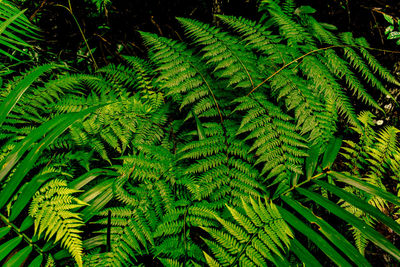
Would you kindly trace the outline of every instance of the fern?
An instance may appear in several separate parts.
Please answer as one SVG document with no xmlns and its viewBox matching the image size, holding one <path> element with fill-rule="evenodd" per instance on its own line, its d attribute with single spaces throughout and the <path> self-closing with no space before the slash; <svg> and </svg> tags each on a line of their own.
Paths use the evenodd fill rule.
<svg viewBox="0 0 400 267">
<path fill-rule="evenodd" d="M 9 50 L 17 51 L 22 54 L 28 54 L 24 49 L 32 47 L 26 40 L 38 39 L 39 35 L 39 29 L 35 26 L 26 18 L 24 14 L 25 10 L 20 11 L 12 2 L 8 1 L 0 1 L 0 38 L 2 46 L 0 49 L 0 53 L 10 59 L 18 60 L 19 59 L 12 54 L 15 54 Z"/>
<path fill-rule="evenodd" d="M 109 212 L 111 216 L 111 225 L 107 226 L 111 228 L 110 239 L 112 246 L 111 251 L 118 260 L 118 262 L 126 264 L 132 264 L 131 257 L 135 257 L 135 255 L 143 255 L 147 251 L 149 246 L 154 246 L 154 242 L 151 233 L 152 228 L 150 226 L 150 222 L 147 221 L 143 214 L 144 210 L 139 208 L 134 209 L 130 208 L 116 208 L 105 210 L 98 215 L 103 216 L 107 216 Z M 103 238 L 107 238 L 107 228 L 98 232 Z M 107 225 L 108 218 L 97 221 L 96 223 L 104 225 Z M 104 244 L 107 240 L 103 240 Z"/>
<path fill-rule="evenodd" d="M 150 52 L 148 60 L 123 55 L 119 65 L 109 64 L 90 74 L 75 73 L 52 64 L 39 66 L 17 75 L 9 73 L 0 93 L 0 228 L 0 264 L 18 265 L 26 260 L 35 265 L 71 265 L 73 259 L 79 266 L 131 266 L 144 264 L 174 266 L 222 266 L 309 265 L 370 266 L 370 246 L 374 245 L 393 259 L 399 261 L 400 252 L 391 236 L 400 232 L 397 220 L 400 205 L 398 184 L 400 165 L 397 127 L 376 127 L 372 113 L 359 111 L 358 101 L 377 110 L 382 110 L 369 90 L 375 88 L 381 93 L 388 94 L 385 82 L 398 84 L 394 77 L 370 54 L 367 42 L 348 33 L 336 34 L 332 25 L 316 21 L 311 15 L 316 11 L 308 6 L 296 7 L 294 1 L 265 0 L 260 3 L 260 20 L 254 21 L 244 18 L 218 15 L 227 28 L 213 26 L 193 19 L 178 18 L 190 41 L 177 41 L 149 33 L 139 32 Z"/>
<path fill-rule="evenodd" d="M 236 141 L 230 139 L 226 131 L 225 122 L 223 120 L 225 112 L 220 104 L 226 102 L 224 99 L 220 101 L 209 86 L 209 78 L 201 72 L 205 70 L 200 65 L 198 60 L 186 48 L 183 44 L 177 44 L 164 38 L 160 38 L 143 32 L 142 35 L 148 43 L 154 46 L 154 61 L 165 63 L 159 68 L 167 74 L 160 76 L 160 83 L 169 88 L 177 88 L 166 94 L 171 95 L 177 101 L 181 101 L 182 105 L 190 104 L 200 97 L 199 102 L 193 105 L 194 114 L 200 117 L 216 117 L 217 123 L 200 124 L 199 127 L 203 129 L 205 136 L 199 140 L 189 146 L 183 146 L 179 153 L 182 154 L 181 160 L 195 159 L 199 162 L 190 166 L 185 172 L 189 177 L 203 171 L 205 174 L 195 180 L 201 181 L 204 186 L 200 186 L 192 183 L 188 184 L 188 189 L 197 196 L 199 200 L 210 196 L 213 191 L 217 190 L 215 195 L 211 198 L 212 201 L 223 200 L 223 196 L 228 192 L 228 185 L 236 187 L 245 194 L 258 195 L 257 191 L 261 188 L 254 179 L 258 176 L 245 161 L 239 158 L 235 159 L 238 152 L 238 156 L 246 154 L 238 150 L 240 146 L 232 146 Z M 176 51 L 176 57 L 169 57 L 167 56 Z M 229 180 L 225 179 L 230 176 L 232 181 L 229 185 Z M 207 148 L 203 146 L 210 144 L 212 145 Z M 201 110 L 198 109 L 199 105 L 203 107 Z M 194 98 L 194 94 L 200 96 Z M 223 141 L 222 145 L 217 143 Z M 246 178 L 250 176 L 251 180 Z M 179 98 L 183 95 L 183 99 Z M 238 179 L 237 183 L 234 179 Z"/>
<path fill-rule="evenodd" d="M 281 69 L 280 73 L 278 65 L 272 68 L 278 71 L 267 74 L 271 80 L 272 89 L 279 90 L 277 95 L 278 99 L 283 97 L 287 99 L 286 104 L 289 109 L 295 109 L 298 125 L 303 125 L 302 131 L 305 133 L 311 131 L 309 139 L 314 140 L 321 138 L 329 138 L 332 134 L 334 127 L 331 120 L 326 118 L 332 116 L 326 111 L 319 99 L 314 96 L 307 82 L 301 79 L 294 73 L 290 70 Z M 269 56 L 282 53 L 280 48 L 276 43 L 276 37 L 261 24 L 242 18 L 238 18 L 225 16 L 219 16 L 224 22 L 242 35 L 248 46 L 268 56 L 267 58 L 261 58 L 260 63 L 264 64 L 267 66 L 277 59 Z M 281 57 L 279 57 L 277 64 L 281 61 Z"/>
<path fill-rule="evenodd" d="M 290 243 L 290 239 L 293 235 L 290 229 L 281 216 L 275 205 L 271 203 L 264 204 L 259 198 L 258 202 L 251 198 L 251 203 L 242 202 L 243 211 L 226 206 L 235 222 L 233 223 L 216 216 L 216 218 L 222 226 L 223 230 L 207 227 L 203 228 L 211 235 L 215 241 L 206 240 L 206 242 L 215 256 L 215 260 L 205 253 L 207 261 L 211 266 L 217 262 L 223 266 L 231 266 L 236 264 L 250 266 L 262 266 L 267 264 L 267 262 L 277 263 L 275 259 L 277 257 L 284 258 L 283 253 Z"/>
<path fill-rule="evenodd" d="M 110 0 L 90 0 L 89 2 L 93 3 L 96 7 L 98 11 L 98 12 L 102 12 L 103 11 L 107 12 L 107 7 L 113 2 Z"/>
<path fill-rule="evenodd" d="M 179 18 L 180 23 L 184 26 L 189 36 L 193 37 L 197 43 L 203 46 L 202 50 L 204 59 L 207 60 L 207 64 L 212 66 L 218 77 L 224 78 L 228 78 L 228 86 L 232 86 L 238 88 L 253 88 L 259 80 L 257 73 L 257 69 L 254 63 L 255 59 L 253 53 L 249 53 L 239 45 L 233 45 L 236 41 L 230 36 L 225 34 L 218 29 L 194 20 Z"/>
<path fill-rule="evenodd" d="M 61 180 L 52 180 L 40 189 L 35 195 L 30 206 L 29 213 L 34 219 L 35 223 L 35 234 L 39 237 L 43 235 L 46 239 L 55 238 L 55 242 L 60 241 L 62 246 L 68 250 L 76 261 L 77 265 L 82 267 L 82 257 L 83 251 L 82 240 L 80 236 L 81 231 L 78 227 L 85 225 L 79 215 L 71 210 L 87 205 L 77 198 L 72 196 L 73 193 L 76 193 L 80 191 L 69 189 L 66 182 Z"/>
<path fill-rule="evenodd" d="M 255 93 L 252 98 L 246 97 L 239 98 L 235 101 L 241 103 L 236 108 L 237 111 L 246 110 L 247 114 L 243 117 L 240 128 L 236 134 L 249 133 L 245 140 L 250 139 L 255 140 L 249 151 L 254 151 L 257 158 L 255 164 L 263 163 L 261 175 L 268 173 L 266 179 L 270 179 L 274 178 L 270 185 L 279 184 L 276 194 L 285 189 L 289 188 L 296 176 L 302 175 L 301 166 L 303 162 L 302 158 L 306 157 L 307 142 L 303 137 L 296 132 L 296 125 L 291 123 L 293 119 L 271 103 L 266 100 L 261 94 Z"/>
<path fill-rule="evenodd" d="M 343 155 L 349 160 L 348 165 L 353 173 L 370 184 L 374 185 L 386 191 L 387 190 L 381 177 L 391 177 L 398 181 L 396 177 L 397 167 L 397 154 L 399 150 L 397 136 L 398 130 L 394 127 L 386 127 L 377 132 L 372 128 L 374 116 L 369 112 L 365 112 L 360 115 L 360 121 L 364 123 L 363 131 L 356 130 L 360 136 L 360 145 L 350 141 L 346 141 L 349 147 L 344 147 Z M 387 212 L 389 203 L 381 198 L 369 195 L 361 195 L 362 198 L 367 200 L 369 203 L 383 212 Z M 344 202 L 341 205 L 358 217 L 363 218 L 369 225 L 373 225 L 375 221 L 367 215 L 358 209 L 348 203 Z M 362 233 L 356 229 L 353 229 L 356 243 L 360 251 L 364 252 L 366 246 L 368 241 Z M 355 193 L 361 194 L 357 190 Z M 349 188 L 346 189 L 354 191 Z"/>
</svg>

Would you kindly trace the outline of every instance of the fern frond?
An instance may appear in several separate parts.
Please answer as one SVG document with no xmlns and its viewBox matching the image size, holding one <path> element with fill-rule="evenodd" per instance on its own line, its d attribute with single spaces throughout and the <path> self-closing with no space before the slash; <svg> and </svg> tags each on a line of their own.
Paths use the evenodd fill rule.
<svg viewBox="0 0 400 267">
<path fill-rule="evenodd" d="M 372 56 L 368 50 L 369 46 L 370 47 L 366 39 L 361 37 L 362 38 L 357 38 L 355 39 L 355 43 L 362 47 L 359 48 L 362 55 L 365 59 L 371 68 L 376 72 L 384 79 L 389 82 L 398 85 L 400 85 L 400 84 L 389 71 L 378 62 L 376 58 Z"/>
<path fill-rule="evenodd" d="M 278 99 L 285 98 L 287 107 L 290 110 L 295 109 L 296 118 L 298 121 L 298 126 L 302 125 L 302 132 L 306 133 L 310 131 L 310 140 L 318 140 L 322 138 L 328 138 L 333 130 L 332 121 L 329 114 L 324 114 L 325 110 L 321 102 L 310 89 L 310 85 L 299 77 L 289 68 L 283 69 L 279 72 L 275 72 L 271 71 L 266 73 L 271 79 L 271 87 L 276 93 Z M 269 67 L 272 63 L 272 55 L 281 54 L 282 50 L 276 45 L 271 43 L 270 39 L 274 40 L 274 37 L 259 24 L 242 18 L 220 16 L 221 19 L 235 30 L 239 32 L 249 46 L 269 56 L 266 58 L 260 58 L 259 63 Z M 275 69 L 279 69 L 279 66 L 271 66 Z M 283 57 L 279 57 L 278 60 L 281 61 Z"/>
<path fill-rule="evenodd" d="M 211 87 L 211 82 L 205 72 L 199 61 L 185 45 L 162 37 L 147 33 L 141 33 L 147 44 L 150 45 L 155 53 L 152 55 L 153 61 L 160 65 L 159 68 L 161 74 L 158 79 L 161 86 L 166 92 L 166 96 L 171 95 L 175 101 L 181 103 L 181 109 L 186 106 L 195 104 L 193 110 L 197 116 L 203 116 L 204 111 L 210 109 L 215 110 L 214 116 L 221 112 L 218 107 L 218 103 L 213 92 L 214 88 Z M 209 105 L 205 110 L 204 108 L 204 101 L 208 101 Z"/>
<path fill-rule="evenodd" d="M 202 46 L 203 58 L 207 60 L 207 64 L 212 66 L 217 75 L 220 77 L 228 79 L 228 86 L 231 86 L 239 88 L 252 88 L 257 84 L 260 79 L 254 62 L 255 58 L 253 54 L 248 52 L 239 45 L 235 45 L 236 41 L 230 36 L 213 27 L 194 20 L 189 19 L 179 18 L 178 20 L 186 30 L 188 35 L 194 39 L 196 43 Z"/>
<path fill-rule="evenodd" d="M 329 99 L 335 103 L 336 109 L 340 114 L 345 116 L 350 123 L 355 126 L 360 127 L 360 124 L 355 113 L 353 105 L 350 102 L 350 98 L 343 92 L 341 87 L 334 77 L 331 73 L 328 67 L 324 66 L 320 61 L 313 57 L 305 57 L 301 65 L 302 69 L 313 81 L 315 85 L 317 90 L 324 92 L 325 97 Z"/>
<path fill-rule="evenodd" d="M 221 143 L 217 146 L 212 144 L 218 140 L 224 140 L 225 137 L 218 135 L 207 137 L 206 139 L 192 142 L 192 145 L 187 146 L 183 146 L 179 152 L 182 155 L 181 160 L 186 161 L 190 159 L 196 160 L 185 169 L 185 175 L 193 175 L 197 177 L 193 184 L 188 185 L 188 189 L 193 193 L 197 199 L 210 199 L 216 207 L 223 207 L 219 205 L 229 193 L 236 198 L 232 199 L 235 203 L 242 197 L 252 196 L 257 197 L 264 189 L 259 181 L 259 172 L 251 165 L 252 159 L 248 157 L 244 150 L 248 149 L 243 142 L 240 142 L 233 137 L 228 139 L 225 144 Z M 211 126 L 222 131 L 220 125 L 203 125 L 207 131 Z M 197 147 L 202 147 L 202 152 L 200 153 Z M 234 191 L 229 189 L 234 187 Z M 209 144 L 207 140 L 210 140 Z"/>
<path fill-rule="evenodd" d="M 248 133 L 246 140 L 254 140 L 249 152 L 254 151 L 257 159 L 255 164 L 263 164 L 261 175 L 268 174 L 267 179 L 275 178 L 268 185 L 279 183 L 280 190 L 289 187 L 291 183 L 290 179 L 295 174 L 302 174 L 301 166 L 304 159 L 307 155 L 305 150 L 308 146 L 306 141 L 300 134 L 296 133 L 296 126 L 292 123 L 293 119 L 289 116 L 283 113 L 278 107 L 267 101 L 263 95 L 255 92 L 251 97 L 243 97 L 236 100 L 239 104 L 236 109 L 248 112 L 243 118 L 237 134 Z"/>
<path fill-rule="evenodd" d="M 258 202 L 251 198 L 249 203 L 242 200 L 243 211 L 227 206 L 233 220 L 233 223 L 227 221 L 218 216 L 215 217 L 223 226 L 222 230 L 209 227 L 203 227 L 211 236 L 215 241 L 205 241 L 215 256 L 215 260 L 207 256 L 207 260 L 224 266 L 237 264 L 249 266 L 251 265 L 260 266 L 265 265 L 269 262 L 275 262 L 274 254 L 283 258 L 284 249 L 283 245 L 288 246 L 293 235 L 290 229 L 286 224 L 277 210 L 273 203 L 263 203 L 260 198 Z"/>
<path fill-rule="evenodd" d="M 71 254 L 79 266 L 83 266 L 82 255 L 83 257 L 83 251 L 82 240 L 80 234 L 83 232 L 77 228 L 84 225 L 84 223 L 79 214 L 71 211 L 77 208 L 85 206 L 86 204 L 77 198 L 72 196 L 73 193 L 79 192 L 79 190 L 69 189 L 65 181 L 56 179 L 49 182 L 36 193 L 32 201 L 29 211 L 30 216 L 34 217 L 35 225 L 35 234 L 40 237 L 42 235 L 47 239 L 54 237 L 56 242 L 61 240 L 61 246 L 66 248 Z"/>
<path fill-rule="evenodd" d="M 257 51 L 268 53 L 272 43 L 276 43 L 278 36 L 272 34 L 272 31 L 268 31 L 266 27 L 259 23 L 246 19 L 246 18 L 221 15 L 217 15 L 217 17 L 240 34 L 242 36 L 243 40 L 248 46 Z"/>
<path fill-rule="evenodd" d="M 26 41 L 31 40 L 38 39 L 40 30 L 36 26 L 32 24 L 24 14 L 25 10 L 20 11 L 12 2 L 4 0 L 0 2 L 0 15 L 1 13 L 0 23 L 1 33 L 0 37 L 1 43 L 0 53 L 4 55 L 10 59 L 19 60 L 12 54 L 15 54 L 9 50 L 17 51 L 22 54 L 26 54 L 28 53 L 21 48 L 31 48 L 31 45 Z"/>
<path fill-rule="evenodd" d="M 277 3 L 272 0 L 263 0 L 261 3 L 261 9 L 266 9 L 269 14 L 270 14 L 271 20 L 274 25 L 277 25 L 282 36 L 288 40 L 288 46 L 293 46 L 304 43 L 313 44 L 314 42 L 312 36 L 299 24 L 292 20 L 290 16 L 284 13 Z"/>
</svg>

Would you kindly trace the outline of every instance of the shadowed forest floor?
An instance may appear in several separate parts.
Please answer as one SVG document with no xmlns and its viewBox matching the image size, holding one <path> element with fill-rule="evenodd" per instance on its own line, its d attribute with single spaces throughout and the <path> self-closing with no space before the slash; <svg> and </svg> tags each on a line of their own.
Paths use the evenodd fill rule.
<svg viewBox="0 0 400 267">
<path fill-rule="evenodd" d="M 143 1 L 133 0 L 135 1 L 113 0 L 111 5 L 104 14 L 95 15 L 86 7 L 91 6 L 81 1 L 71 1 L 74 12 L 84 31 L 85 35 L 92 47 L 100 47 L 94 54 L 100 66 L 118 60 L 119 54 L 146 55 L 145 48 L 137 31 L 144 31 L 153 32 L 159 35 L 177 39 L 183 38 L 182 30 L 174 17 L 185 17 L 197 19 L 207 23 L 212 22 L 212 1 L 182 1 L 161 1 L 157 0 Z M 295 3 L 301 5 L 309 5 L 317 10 L 315 16 L 318 20 L 333 24 L 338 27 L 340 31 L 351 31 L 356 36 L 363 36 L 371 43 L 372 47 L 390 50 L 399 50 L 394 41 L 386 40 L 384 33 L 387 23 L 379 12 L 383 12 L 396 17 L 400 17 L 400 2 L 395 0 L 370 0 L 366 1 L 354 0 L 340 0 L 318 1 L 300 0 Z M 48 44 L 49 53 L 66 61 L 73 60 L 79 49 L 84 47 L 82 38 L 73 19 L 66 10 L 57 6 L 57 1 L 34 1 L 26 1 L 22 6 L 27 9 L 27 14 L 33 21 L 37 20 L 45 35 L 44 42 Z M 246 0 L 234 1 L 224 0 L 221 6 L 221 13 L 228 15 L 242 16 L 255 19 L 257 8 L 257 0 Z M 399 58 L 398 54 L 383 52 L 375 53 L 388 68 L 393 68 Z"/>
</svg>

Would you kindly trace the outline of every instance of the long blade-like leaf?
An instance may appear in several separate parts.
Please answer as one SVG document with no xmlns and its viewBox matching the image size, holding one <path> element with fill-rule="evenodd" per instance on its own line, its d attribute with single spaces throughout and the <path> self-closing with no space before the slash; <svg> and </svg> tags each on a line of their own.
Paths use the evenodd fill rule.
<svg viewBox="0 0 400 267">
<path fill-rule="evenodd" d="M 36 68 L 22 79 L 12 90 L 6 98 L 0 105 L 0 126 L 3 124 L 7 116 L 11 111 L 24 93 L 31 85 L 37 78 L 46 72 L 56 67 L 56 65 L 47 64 Z"/>
<path fill-rule="evenodd" d="M 102 186 L 98 187 L 97 186 L 92 190 L 86 192 L 91 194 L 85 194 L 80 198 L 84 201 L 91 205 L 87 207 L 81 211 L 82 217 L 85 223 L 86 222 L 92 218 L 99 211 L 106 205 L 110 202 L 113 197 L 113 190 L 112 186 L 113 184 L 113 180 L 109 179 L 111 180 L 107 180 L 100 184 Z"/>
<path fill-rule="evenodd" d="M 344 200 L 368 214 L 371 215 L 389 227 L 398 234 L 400 234 L 400 225 L 395 221 L 381 212 L 380 210 L 366 202 L 360 199 L 354 195 L 339 188 L 327 183 L 323 181 L 315 180 L 314 182 L 336 195 Z"/>
<path fill-rule="evenodd" d="M 29 246 L 26 247 L 19 251 L 8 260 L 3 266 L 6 267 L 10 267 L 21 266 L 26 260 L 29 256 L 32 251 L 33 247 L 29 245 Z"/>
<path fill-rule="evenodd" d="M 0 239 L 2 238 L 10 232 L 11 228 L 9 227 L 3 227 L 1 228 L 0 229 Z"/>
<path fill-rule="evenodd" d="M 93 169 L 81 176 L 75 179 L 70 183 L 68 185 L 69 188 L 76 189 L 80 189 L 90 182 L 96 179 L 101 176 L 111 177 L 118 176 L 119 174 L 111 170 L 103 169 Z"/>
<path fill-rule="evenodd" d="M 305 218 L 311 223 L 314 223 L 319 226 L 319 230 L 334 244 L 347 256 L 358 266 L 371 266 L 368 261 L 364 258 L 354 246 L 328 223 L 322 219 L 316 216 L 308 209 L 304 207 L 297 202 L 286 196 L 281 196 L 282 200 L 283 200 Z"/>
<path fill-rule="evenodd" d="M 306 224 L 284 208 L 278 206 L 279 213 L 281 214 L 285 221 L 289 223 L 292 227 L 306 236 L 322 251 L 335 263 L 339 266 L 353 266 L 349 262 L 344 259 L 328 242 L 313 230 L 309 227 Z"/>
<path fill-rule="evenodd" d="M 393 256 L 396 260 L 400 261 L 400 250 L 398 249 L 390 242 L 379 233 L 371 227 L 361 220 L 337 205 L 325 198 L 317 194 L 302 188 L 295 189 L 301 194 L 305 196 L 314 201 L 326 209 L 333 214 L 337 216 L 361 231 L 367 236 L 367 238 L 377 245 L 379 247 L 387 252 Z"/>
<path fill-rule="evenodd" d="M 43 259 L 43 255 L 40 255 L 38 256 L 30 263 L 28 267 L 41 267 L 42 265 Z"/>
<path fill-rule="evenodd" d="M 324 154 L 323 159 L 321 165 L 323 169 L 328 168 L 330 168 L 334 162 L 337 156 L 341 146 L 342 142 L 342 138 L 334 137 L 329 141 L 329 143 L 326 151 Z"/>
<path fill-rule="evenodd" d="M 0 262 L 6 257 L 7 257 L 12 250 L 22 241 L 22 238 L 23 237 L 19 236 L 8 241 L 1 245 L 0 246 Z"/>
<path fill-rule="evenodd" d="M 52 131 L 47 132 L 45 128 L 42 134 L 47 134 L 39 143 L 35 145 L 24 159 L 20 163 L 13 174 L 12 177 L 0 193 L 0 208 L 2 208 L 7 202 L 10 197 L 14 194 L 15 190 L 19 187 L 25 176 L 31 169 L 43 150 L 49 145 L 61 134 L 67 129 L 76 121 L 84 117 L 88 114 L 100 107 L 101 106 L 96 106 L 76 113 L 62 114 L 66 119 L 60 121 Z"/>
<path fill-rule="evenodd" d="M 306 158 L 305 163 L 305 170 L 306 178 L 308 179 L 312 177 L 316 168 L 320 154 L 320 145 L 316 144 L 311 147 L 308 152 L 309 156 Z"/>
<path fill-rule="evenodd" d="M 382 198 L 398 206 L 400 206 L 400 198 L 397 197 L 385 191 L 384 191 L 380 188 L 365 182 L 355 177 L 340 173 L 332 171 L 329 171 L 328 174 L 340 181 L 341 181 L 357 188 L 374 196 L 377 196 Z"/>
<path fill-rule="evenodd" d="M 47 173 L 43 174 L 39 174 L 34 177 L 29 183 L 25 184 L 23 189 L 21 190 L 21 194 L 18 195 L 18 199 L 17 200 L 13 205 L 11 209 L 11 214 L 9 218 L 10 222 L 11 221 L 15 220 L 22 210 L 30 203 L 31 199 L 38 189 L 47 181 L 51 178 L 54 177 L 54 173 Z"/>
<path fill-rule="evenodd" d="M 314 256 L 296 239 L 292 239 L 291 241 L 290 248 L 291 250 L 299 259 L 305 266 L 313 266 L 317 267 L 322 266 Z"/>
<path fill-rule="evenodd" d="M 3 34 L 7 27 L 21 16 L 23 15 L 23 14 L 26 10 L 27 9 L 23 10 L 17 13 L 0 24 L 0 35 Z"/>
<path fill-rule="evenodd" d="M 33 131 L 26 137 L 20 142 L 18 144 L 2 162 L 0 162 L 0 183 L 4 179 L 9 172 L 18 162 L 28 149 L 34 144 L 47 132 L 51 131 L 59 125 L 68 120 L 68 114 L 63 114 L 43 124 Z"/>
</svg>

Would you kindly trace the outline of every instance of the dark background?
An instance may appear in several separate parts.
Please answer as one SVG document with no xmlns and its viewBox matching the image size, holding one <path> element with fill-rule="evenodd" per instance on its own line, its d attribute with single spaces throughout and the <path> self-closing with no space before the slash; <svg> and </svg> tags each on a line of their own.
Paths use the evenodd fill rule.
<svg viewBox="0 0 400 267">
<path fill-rule="evenodd" d="M 88 0 L 71 0 L 72 8 L 76 17 L 82 28 L 91 48 L 98 47 L 93 53 L 99 66 L 112 62 L 119 62 L 121 53 L 145 57 L 146 50 L 139 35 L 138 30 L 151 32 L 171 38 L 178 39 L 183 38 L 183 31 L 174 17 L 190 17 L 209 23 L 213 23 L 213 13 L 217 2 L 220 6 L 220 13 L 229 15 L 242 16 L 252 19 L 258 19 L 256 0 L 163 0 L 112 0 L 107 9 L 98 12 L 96 6 Z M 379 11 L 395 16 L 400 18 L 400 1 L 396 0 L 297 0 L 296 5 L 309 5 L 317 10 L 315 17 L 320 21 L 331 23 L 338 27 L 340 31 L 351 31 L 356 36 L 364 36 L 370 43 L 372 47 L 390 50 L 400 50 L 394 41 L 385 39 L 384 30 L 388 25 Z M 41 0 L 39 1 L 24 1 L 19 3 L 22 8 L 27 8 L 27 16 L 43 30 L 44 40 L 40 47 L 50 60 L 59 59 L 73 65 L 86 64 L 88 60 L 83 60 L 79 63 L 75 62 L 78 51 L 87 55 L 87 51 L 81 35 L 72 17 L 65 8 L 58 6 L 62 4 L 68 6 L 68 0 Z M 385 52 L 374 53 L 385 66 L 392 70 L 399 58 L 397 54 Z"/>
</svg>

